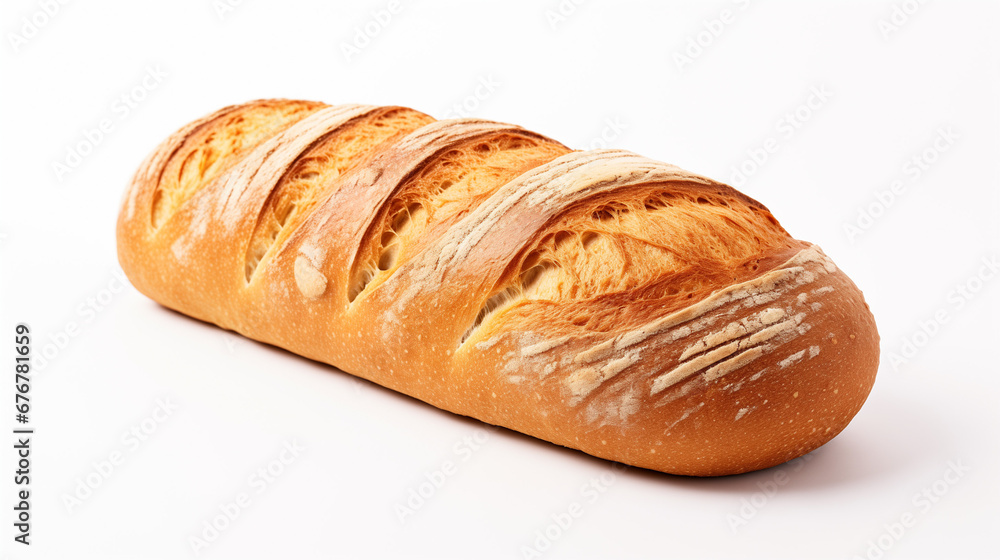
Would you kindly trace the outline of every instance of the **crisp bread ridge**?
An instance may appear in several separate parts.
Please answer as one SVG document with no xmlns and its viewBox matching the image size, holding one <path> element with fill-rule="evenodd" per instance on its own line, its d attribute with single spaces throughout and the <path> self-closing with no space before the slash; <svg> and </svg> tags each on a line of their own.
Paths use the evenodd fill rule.
<svg viewBox="0 0 1000 560">
<path fill-rule="evenodd" d="M 411 109 L 263 99 L 221 110 L 178 130 L 142 163 L 123 199 L 118 226 L 119 255 L 124 271 L 139 290 L 167 307 L 340 368 L 439 407 L 612 460 L 677 474 L 720 475 L 768 467 L 815 449 L 843 430 L 868 396 L 878 364 L 878 333 L 859 289 L 814 245 L 792 239 L 763 205 L 719 182 L 621 150 L 572 151 L 558 142 L 516 126 L 471 119 L 439 121 Z"/>
</svg>

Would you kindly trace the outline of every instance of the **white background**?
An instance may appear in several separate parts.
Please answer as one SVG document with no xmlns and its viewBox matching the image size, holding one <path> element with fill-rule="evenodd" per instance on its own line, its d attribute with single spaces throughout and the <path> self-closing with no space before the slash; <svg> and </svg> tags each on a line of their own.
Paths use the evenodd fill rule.
<svg viewBox="0 0 1000 560">
<path fill-rule="evenodd" d="M 407 2 L 383 25 L 386 1 L 324 2 L 248 0 L 220 14 L 220 2 L 73 2 L 44 17 L 43 1 L 15 0 L 0 7 L 0 155 L 3 361 L 11 364 L 14 324 L 31 324 L 36 353 L 54 356 L 33 374 L 32 545 L 13 543 L 13 437 L 1 444 L 0 555 L 12 558 L 194 558 L 192 543 L 226 503 L 247 492 L 251 503 L 199 553 L 206 558 L 523 558 L 550 524 L 576 501 L 584 512 L 541 553 L 543 558 L 984 558 L 996 556 L 998 433 L 1000 274 L 988 279 L 982 262 L 1000 256 L 998 149 L 1000 145 L 1000 10 L 996 1 L 754 2 Z M 442 118 L 464 102 L 471 116 L 520 124 L 576 147 L 621 147 L 735 184 L 768 206 L 793 236 L 819 243 L 865 292 L 882 334 L 882 367 L 868 403 L 844 433 L 804 461 L 749 475 L 702 480 L 631 470 L 614 474 L 609 463 L 504 430 L 494 431 L 475 451 L 464 440 L 485 434 L 477 421 L 456 417 L 332 369 L 169 312 L 118 281 L 114 229 L 120 196 L 139 162 L 171 131 L 221 106 L 264 97 L 407 105 Z M 402 524 L 394 508 L 447 460 L 458 470 Z M 292 442 L 303 448 L 262 491 L 256 470 L 269 467 Z M 12 372 L 0 386 L 1 426 L 14 429 Z M 105 118 L 112 126 L 78 162 L 67 155 Z M 143 423 L 153 432 L 139 443 L 122 435 Z M 99 468 L 116 452 L 123 458 L 106 477 Z M 156 412 L 158 400 L 173 403 L 170 415 Z M 740 165 L 751 171 L 743 182 L 732 175 Z M 907 339 L 920 347 L 902 358 Z"/>
</svg>

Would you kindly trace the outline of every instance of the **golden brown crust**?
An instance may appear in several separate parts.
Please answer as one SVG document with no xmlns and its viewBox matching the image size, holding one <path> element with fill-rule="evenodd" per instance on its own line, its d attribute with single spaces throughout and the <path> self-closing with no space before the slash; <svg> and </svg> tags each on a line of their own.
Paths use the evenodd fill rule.
<svg viewBox="0 0 1000 560">
<path fill-rule="evenodd" d="M 814 245 L 792 239 L 761 204 L 720 183 L 623 151 L 572 152 L 557 142 L 515 126 L 476 120 L 437 121 L 410 109 L 271 100 L 227 108 L 189 125 L 165 141 L 139 169 L 126 195 L 117 227 L 122 268 L 140 291 L 168 307 L 337 367 L 442 408 L 616 461 L 677 474 L 722 475 L 769 467 L 813 450 L 840 432 L 860 408 L 872 386 L 878 363 L 878 334 L 859 289 Z"/>
</svg>

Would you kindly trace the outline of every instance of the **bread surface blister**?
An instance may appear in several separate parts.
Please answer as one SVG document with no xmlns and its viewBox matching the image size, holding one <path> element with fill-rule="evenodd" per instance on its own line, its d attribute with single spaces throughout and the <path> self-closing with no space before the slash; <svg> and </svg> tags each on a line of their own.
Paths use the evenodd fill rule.
<svg viewBox="0 0 1000 560">
<path fill-rule="evenodd" d="M 553 140 L 513 125 L 471 119 L 437 120 L 411 109 L 284 100 L 262 100 L 225 108 L 186 126 L 164 141 L 141 166 L 124 196 L 117 229 L 120 262 L 136 288 L 162 305 L 336 367 L 440 407 L 614 461 L 671 473 L 703 476 L 739 473 L 774 466 L 818 448 L 845 428 L 870 393 L 878 363 L 878 333 L 859 288 L 815 245 L 793 239 L 762 204 L 716 181 L 622 150 L 574 151 Z"/>
</svg>

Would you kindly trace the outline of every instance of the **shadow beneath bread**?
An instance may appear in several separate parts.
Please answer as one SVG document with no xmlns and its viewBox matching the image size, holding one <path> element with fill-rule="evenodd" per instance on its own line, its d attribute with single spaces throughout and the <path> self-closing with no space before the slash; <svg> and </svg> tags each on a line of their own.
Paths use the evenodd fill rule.
<svg viewBox="0 0 1000 560">
<path fill-rule="evenodd" d="M 915 402 L 880 393 L 877 386 L 858 415 L 842 433 L 820 448 L 800 458 L 766 469 L 742 474 L 717 477 L 698 477 L 673 475 L 637 467 L 616 465 L 616 476 L 640 480 L 644 483 L 700 492 L 742 495 L 758 491 L 761 485 L 782 479 L 783 492 L 810 492 L 892 478 L 905 469 L 928 458 L 929 450 L 938 452 L 934 460 L 944 457 L 954 438 L 946 421 L 932 416 L 933 412 Z M 616 463 L 577 450 L 561 446 L 500 426 L 492 426 L 477 419 L 452 413 L 415 398 L 343 371 L 333 366 L 304 357 L 279 347 L 244 337 L 239 334 L 188 316 L 161 305 L 156 305 L 174 317 L 193 320 L 210 329 L 225 333 L 265 350 L 279 353 L 320 374 L 332 373 L 352 380 L 362 390 L 371 390 L 383 397 L 396 399 L 408 406 L 417 406 L 431 414 L 436 414 L 468 427 L 470 431 L 481 427 L 494 429 L 495 436 L 538 448 L 541 452 L 561 455 L 561 459 L 587 464 L 595 468 L 612 468 Z"/>
<path fill-rule="evenodd" d="M 946 419 L 935 416 L 917 402 L 903 400 L 889 395 L 873 394 L 849 426 L 830 442 L 802 457 L 765 469 L 741 474 L 716 477 L 698 477 L 671 475 L 645 469 L 631 468 L 624 475 L 637 477 L 648 483 L 661 484 L 701 492 L 743 495 L 760 491 L 762 486 L 777 483 L 785 493 L 826 491 L 841 486 L 869 485 L 898 478 L 900 474 L 922 463 L 941 463 L 955 455 L 956 436 Z"/>
<path fill-rule="evenodd" d="M 668 474 L 638 467 L 616 468 L 616 476 L 640 480 L 644 483 L 700 492 L 743 495 L 759 491 L 762 485 L 776 482 L 786 493 L 826 491 L 841 486 L 869 485 L 891 480 L 917 465 L 928 462 L 938 464 L 954 456 L 955 435 L 945 419 L 935 417 L 918 403 L 889 396 L 872 395 L 867 404 L 844 431 L 828 443 L 804 456 L 770 468 L 741 474 L 715 477 L 699 477 Z M 505 428 L 499 428 L 498 434 L 561 456 L 565 459 L 589 464 L 596 468 L 611 468 L 615 463 L 577 450 L 560 446 Z M 454 415 L 427 405 L 432 409 L 473 427 L 486 425 L 475 419 Z"/>
</svg>

